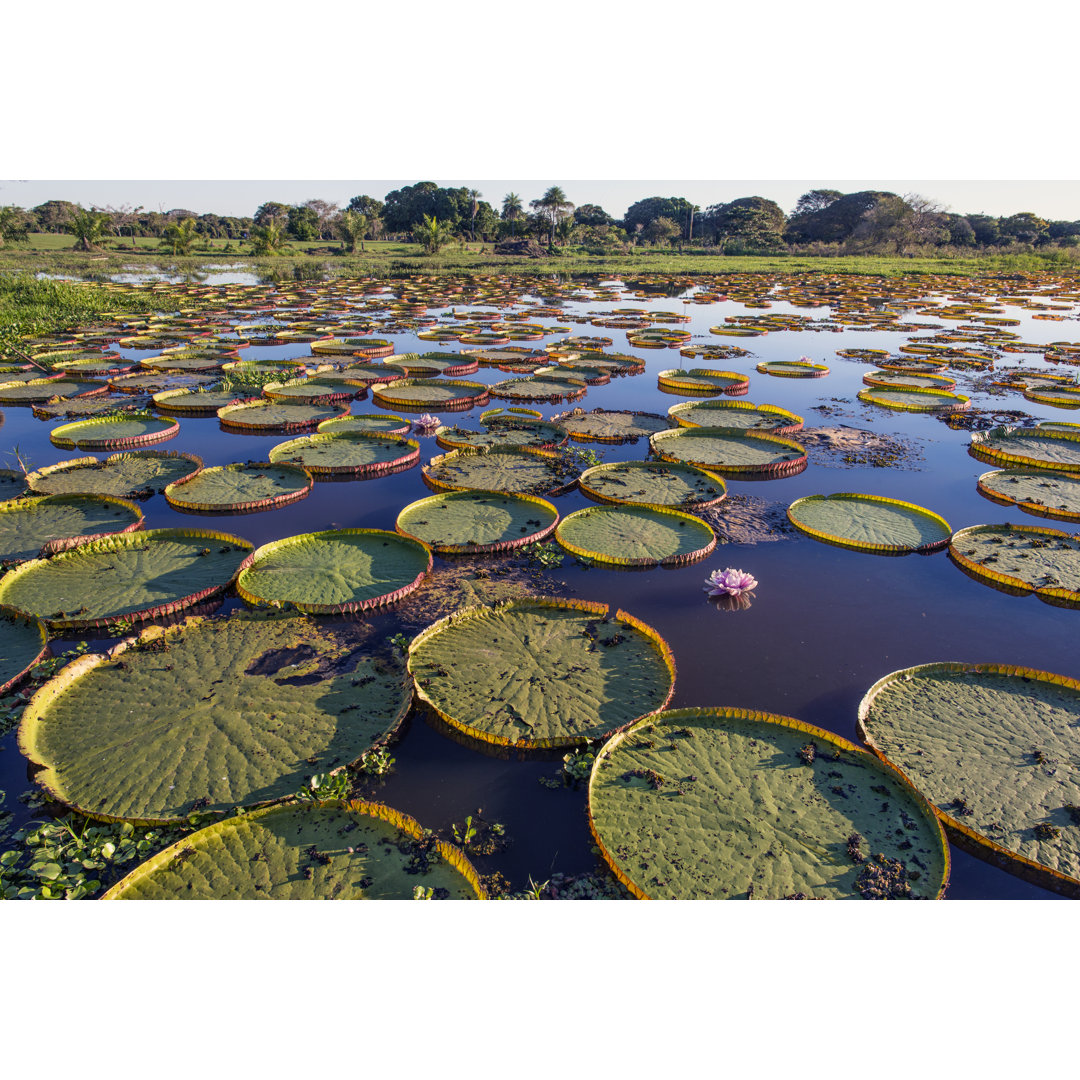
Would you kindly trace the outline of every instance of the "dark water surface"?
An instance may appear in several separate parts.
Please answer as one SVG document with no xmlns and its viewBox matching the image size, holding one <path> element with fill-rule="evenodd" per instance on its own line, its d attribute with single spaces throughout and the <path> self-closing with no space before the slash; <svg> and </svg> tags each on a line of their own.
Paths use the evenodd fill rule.
<svg viewBox="0 0 1080 1080">
<path fill-rule="evenodd" d="M 1075 645 L 1080 613 L 1001 593 L 968 578 L 942 554 L 890 558 L 852 552 L 794 535 L 770 542 L 720 545 L 707 560 L 687 568 L 631 572 L 580 566 L 568 555 L 561 567 L 542 572 L 574 597 L 620 606 L 659 631 L 673 649 L 679 672 L 672 707 L 732 705 L 792 716 L 854 740 L 858 702 L 873 682 L 897 668 L 934 661 L 989 661 L 1023 665 L 1080 678 L 1080 656 Z M 574 406 L 662 413 L 687 397 L 658 390 L 657 371 L 698 366 L 750 373 L 751 393 L 736 400 L 779 405 L 804 417 L 807 427 L 843 424 L 909 440 L 912 452 L 895 467 L 839 466 L 814 461 L 800 476 L 761 482 L 728 480 L 729 495 L 748 494 L 784 506 L 803 495 L 851 491 L 885 495 L 923 505 L 945 517 L 954 529 L 982 523 L 1054 524 L 990 502 L 976 493 L 976 478 L 991 468 L 966 454 L 971 435 L 927 414 L 909 414 L 861 404 L 854 398 L 870 365 L 835 356 L 840 348 L 898 348 L 910 335 L 893 332 L 775 332 L 753 339 L 709 336 L 708 327 L 747 310 L 736 301 L 694 306 L 664 297 L 650 304 L 629 296 L 617 302 L 567 303 L 567 315 L 623 306 L 685 311 L 696 343 L 741 345 L 752 355 L 724 361 L 682 359 L 677 349 L 638 350 L 628 346 L 623 331 L 574 326 L 572 334 L 613 336 L 612 351 L 633 353 L 647 360 L 647 372 L 593 388 Z M 516 890 L 559 871 L 570 875 L 595 870 L 583 790 L 543 788 L 537 780 L 558 773 L 556 760 L 502 760 L 455 743 L 414 713 L 392 751 L 397 764 L 388 779 L 368 782 L 365 791 L 438 830 L 478 812 L 505 825 L 512 845 L 501 855 L 475 859 L 481 871 L 501 870 Z M 402 506 L 431 494 L 418 467 L 379 479 L 317 484 L 309 497 L 288 507 L 251 515 L 187 515 L 171 509 L 161 494 L 143 503 L 147 527 L 207 527 L 237 534 L 258 545 L 289 535 L 333 527 L 392 528 Z M 292 436 L 235 434 L 221 430 L 216 419 L 180 418 L 181 433 L 158 448 L 198 453 L 209 466 L 265 458 L 272 447 Z M 954 848 L 950 898 L 1029 899 L 1055 896 Z M 36 420 L 29 408 L 5 407 L 0 450 L 15 448 L 33 469 L 83 455 L 53 447 L 47 435 L 58 422 Z M 706 573 L 729 566 L 747 570 L 760 582 L 748 610 L 723 611 L 702 592 Z M 10 733 L 0 742 L 0 788 L 9 793 L 5 809 L 29 816 L 14 796 L 27 788 L 26 767 Z M 755 373 L 758 361 L 804 356 L 831 366 L 828 377 L 803 381 Z M 1080 338 L 1076 323 L 1033 322 L 1026 310 L 1007 308 L 1022 324 L 1008 329 L 1033 342 Z M 1022 409 L 1036 418 L 1073 420 L 1070 412 L 1030 402 L 1013 392 L 1006 397 L 973 396 L 975 407 Z M 624 445 L 585 444 L 606 461 L 644 459 L 648 442 Z M 282 359 L 309 355 L 309 345 L 243 349 L 244 359 Z M 394 634 L 409 598 L 368 620 L 378 633 Z M 398 333 L 392 339 L 398 352 L 459 349 Z M 563 515 L 592 504 L 576 491 L 551 500 Z M 830 313 L 775 303 L 770 312 L 824 317 Z M 478 410 L 443 415 L 446 422 L 477 426 Z M 494 382 L 513 376 L 483 367 L 470 381 Z M 421 436 L 421 462 L 442 451 L 431 436 Z M 1032 354 L 1023 354 L 1023 367 L 1061 371 Z M 379 411 L 369 398 L 353 403 L 353 412 Z M 997 368 L 1020 366 L 1020 355 L 1005 354 Z M 539 405 L 545 418 L 574 405 Z M 952 371 L 960 393 L 968 393 L 965 373 Z M 154 353 L 120 350 L 133 358 Z M 230 598 L 222 610 L 243 605 Z M 435 572 L 448 565 L 436 556 Z"/>
</svg>

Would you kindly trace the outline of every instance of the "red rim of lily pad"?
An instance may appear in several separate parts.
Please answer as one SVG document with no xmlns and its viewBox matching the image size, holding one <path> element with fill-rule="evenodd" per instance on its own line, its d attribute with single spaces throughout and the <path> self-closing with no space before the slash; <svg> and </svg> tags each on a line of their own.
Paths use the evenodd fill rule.
<svg viewBox="0 0 1080 1080">
<path fill-rule="evenodd" d="M 142 446 L 170 439 L 179 433 L 180 426 L 178 421 L 170 418 L 156 417 L 149 413 L 135 413 L 76 421 L 56 427 L 50 433 L 50 442 L 63 449 L 118 450 Z M 125 423 L 133 420 L 138 420 L 160 425 L 156 430 L 152 429 L 146 433 L 112 438 L 105 437 L 109 424 Z M 102 437 L 83 438 L 77 436 L 80 430 L 93 430 L 99 429 Z"/>
</svg>

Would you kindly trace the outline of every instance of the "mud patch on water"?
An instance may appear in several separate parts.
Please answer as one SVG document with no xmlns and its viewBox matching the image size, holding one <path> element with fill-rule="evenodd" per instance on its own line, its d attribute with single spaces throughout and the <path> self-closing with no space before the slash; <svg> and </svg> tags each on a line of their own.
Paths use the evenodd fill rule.
<svg viewBox="0 0 1080 1080">
<path fill-rule="evenodd" d="M 787 503 L 771 502 L 756 496 L 734 494 L 727 497 L 721 504 L 698 512 L 697 516 L 706 521 L 716 531 L 720 543 L 753 544 L 781 540 L 795 536 L 797 532 L 787 519 Z"/>
<path fill-rule="evenodd" d="M 838 468 L 867 466 L 915 471 L 923 460 L 923 454 L 917 441 L 873 432 L 844 425 L 803 429 L 794 436 L 807 450 L 809 459 L 813 464 Z"/>
</svg>

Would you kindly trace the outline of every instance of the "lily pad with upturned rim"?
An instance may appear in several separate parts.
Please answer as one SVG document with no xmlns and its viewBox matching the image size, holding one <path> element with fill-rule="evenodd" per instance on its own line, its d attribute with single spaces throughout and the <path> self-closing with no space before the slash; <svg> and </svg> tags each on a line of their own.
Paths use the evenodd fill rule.
<svg viewBox="0 0 1080 1080">
<path fill-rule="evenodd" d="M 389 384 L 375 384 L 372 388 L 373 401 L 381 405 L 391 407 L 401 407 L 425 411 L 429 408 L 454 409 L 470 408 L 486 404 L 489 399 L 489 388 L 485 384 L 454 380 L 403 379 Z"/>
<path fill-rule="evenodd" d="M 9 572 L 0 582 L 0 601 L 41 617 L 52 630 L 103 627 L 122 621 L 136 621 L 170 615 L 226 590 L 251 556 L 253 545 L 238 537 L 213 531 L 189 529 L 157 529 L 94 540 L 48 558 L 30 561 Z"/>
<path fill-rule="evenodd" d="M 1080 474 L 1080 429 L 1075 434 L 1046 428 L 1026 429 L 1010 427 L 997 427 L 984 432 L 973 432 L 967 452 L 976 459 L 1000 466 L 1043 469 Z"/>
<path fill-rule="evenodd" d="M 951 527 L 942 517 L 918 505 L 880 496 L 855 493 L 838 493 L 830 495 L 814 495 L 796 500 L 787 509 L 788 520 L 803 534 L 822 542 L 860 551 L 886 555 L 901 555 L 913 552 L 929 553 L 947 548 L 952 532 Z"/>
<path fill-rule="evenodd" d="M 648 412 L 609 410 L 598 408 L 588 412 L 577 408 L 552 420 L 566 430 L 573 439 L 584 442 L 591 441 L 606 443 L 629 443 L 670 428 L 673 424 L 664 416 Z"/>
<path fill-rule="evenodd" d="M 713 427 L 676 428 L 656 434 L 650 438 L 651 450 L 663 460 L 678 461 L 723 473 L 755 474 L 770 477 L 788 476 L 803 471 L 807 464 L 806 449 L 792 440 L 764 433 Z"/>
<path fill-rule="evenodd" d="M 593 506 L 575 512 L 562 519 L 555 531 L 556 541 L 570 553 L 605 565 L 621 567 L 682 566 L 697 562 L 712 552 L 717 542 L 714 532 L 708 525 L 690 514 L 656 506 L 624 505 L 620 506 Z"/>
<path fill-rule="evenodd" d="M 1024 512 L 1035 516 L 1080 522 L 1080 477 L 1064 473 L 1055 473 L 1048 470 L 996 470 L 981 475 L 977 482 L 977 491 L 992 501 L 1006 505 L 1016 505 Z"/>
<path fill-rule="evenodd" d="M 91 456 L 73 459 L 40 469 L 27 475 L 27 483 L 35 491 L 43 494 L 86 493 L 132 498 L 161 492 L 171 483 L 193 475 L 203 468 L 203 460 L 194 455 L 169 451 L 146 450 L 113 454 L 102 462 Z"/>
<path fill-rule="evenodd" d="M 779 435 L 795 433 L 803 428 L 804 418 L 772 404 L 755 405 L 751 403 L 710 399 L 697 402 L 692 401 L 675 404 L 668 411 L 668 415 L 679 427 L 725 427 L 768 432 Z"/>
<path fill-rule="evenodd" d="M 1080 897 L 1080 740 L 1076 720 L 1080 710 L 1080 682 L 1064 676 L 1005 664 L 940 662 L 898 670 L 880 679 L 863 697 L 858 714 L 858 733 L 873 752 L 905 772 L 933 804 L 951 838 L 961 846 L 1011 872 L 1075 897 Z"/>
<path fill-rule="evenodd" d="M 711 396 L 721 393 L 730 396 L 740 396 L 748 393 L 750 384 L 749 377 L 736 372 L 701 368 L 688 369 L 671 369 L 658 373 L 658 388 L 669 393 L 695 393 Z"/>
<path fill-rule="evenodd" d="M 212 513 L 240 513 L 271 509 L 293 503 L 307 496 L 315 483 L 310 473 L 302 467 L 284 463 L 247 462 L 228 464 L 205 469 L 190 477 L 170 484 L 164 489 L 165 498 L 170 505 L 182 510 Z"/>
<path fill-rule="evenodd" d="M 243 395 L 233 391 L 195 390 L 182 388 L 156 392 L 152 396 L 153 403 L 161 412 L 192 416 L 212 416 L 217 414 L 217 410 L 243 400 Z"/>
<path fill-rule="evenodd" d="M 631 461 L 618 463 L 606 463 L 586 470 L 579 479 L 579 488 L 588 498 L 603 503 L 667 506 L 692 512 L 721 502 L 726 496 L 726 482 L 717 474 L 682 462 Z"/>
<path fill-rule="evenodd" d="M 430 839 L 416 820 L 381 804 L 357 801 L 348 803 L 298 804 L 263 809 L 219 822 L 181 839 L 136 868 L 101 897 L 107 900 L 209 899 L 348 900 L 412 900 L 415 888 L 429 889 L 441 899 L 466 900 L 486 898 L 476 871 L 460 851 L 442 841 Z"/>
<path fill-rule="evenodd" d="M 123 449 L 171 439 L 179 433 L 180 425 L 175 419 L 154 416 L 149 413 L 132 413 L 78 421 L 60 425 L 50 430 L 50 441 L 59 448 L 93 450 Z"/>
<path fill-rule="evenodd" d="M 32 668 L 49 654 L 47 631 L 43 622 L 38 618 L 11 606 L 3 605 L 0 609 L 0 694 L 5 693 L 29 672 Z"/>
<path fill-rule="evenodd" d="M 882 387 L 859 391 L 857 395 L 859 401 L 901 411 L 946 413 L 968 411 L 972 405 L 967 396 L 944 390 L 910 388 L 906 389 L 890 389 Z"/>
<path fill-rule="evenodd" d="M 278 444 L 271 449 L 269 456 L 271 461 L 277 463 L 292 462 L 303 466 L 314 476 L 352 476 L 358 478 L 377 476 L 410 468 L 419 461 L 419 442 L 401 436 L 374 432 L 328 432 L 310 435 Z"/>
<path fill-rule="evenodd" d="M 487 745 L 525 749 L 571 747 L 610 733 L 666 705 L 674 689 L 675 663 L 664 640 L 651 628 L 621 610 L 612 617 L 606 604 L 535 598 L 466 608 L 433 624 L 415 638 L 409 648 L 408 667 L 417 685 L 417 692 L 451 728 Z"/>
<path fill-rule="evenodd" d="M 311 431 L 320 423 L 326 420 L 347 415 L 349 410 L 348 404 L 316 404 L 273 402 L 262 399 L 248 399 L 232 405 L 225 406 L 216 412 L 223 428 L 256 433 L 290 432 Z"/>
<path fill-rule="evenodd" d="M 257 550 L 250 565 L 237 578 L 237 592 L 248 603 L 259 606 L 292 607 L 311 614 L 339 614 L 365 611 L 394 602 L 416 589 L 432 569 L 431 551 L 423 543 L 395 532 L 373 529 L 342 529 L 301 534 L 268 543 Z"/>
<path fill-rule="evenodd" d="M 554 529 L 559 518 L 558 510 L 546 500 L 530 496 L 497 492 L 455 491 L 424 498 L 406 506 L 398 516 L 395 528 L 399 533 L 416 538 L 440 554 L 484 554 L 511 550 L 546 539 Z"/>
<path fill-rule="evenodd" d="M 14 499 L 0 503 L 0 566 L 10 566 L 56 550 L 57 542 L 62 546 L 110 535 L 128 533 L 141 527 L 144 516 L 142 510 L 133 503 L 116 497 L 81 493 L 62 493 Z"/>
<path fill-rule="evenodd" d="M 422 469 L 425 482 L 435 491 L 471 490 L 500 491 L 516 494 L 554 496 L 571 491 L 577 481 L 578 471 L 558 453 L 520 446 L 480 450 L 471 449 L 455 450 L 432 458 Z"/>
<path fill-rule="evenodd" d="M 785 361 L 775 360 L 761 362 L 756 365 L 756 369 L 759 373 L 788 378 L 817 378 L 827 376 L 830 370 L 827 365 L 804 361 Z"/>
<path fill-rule="evenodd" d="M 405 435 L 411 430 L 411 422 L 402 417 L 387 413 L 377 414 L 353 414 L 334 418 L 321 422 L 315 431 L 320 434 L 335 434 L 349 432 L 370 432 L 393 435 Z"/>
<path fill-rule="evenodd" d="M 788 717 L 728 707 L 671 710 L 648 717 L 610 739 L 596 757 L 589 783 L 589 824 L 606 862 L 636 897 L 657 899 L 934 898 L 942 896 L 951 870 L 948 849 L 933 810 L 901 773 L 841 737 Z"/>
<path fill-rule="evenodd" d="M 42 769 L 36 778 L 55 798 L 93 818 L 151 823 L 180 820 L 191 812 L 218 813 L 290 798 L 313 773 L 333 772 L 353 762 L 396 732 L 410 707 L 412 692 L 403 664 L 363 654 L 352 630 L 299 617 L 269 617 L 241 611 L 223 619 L 190 619 L 168 630 L 152 626 L 107 654 L 90 654 L 76 659 L 34 695 L 19 728 L 19 750 Z"/>
</svg>

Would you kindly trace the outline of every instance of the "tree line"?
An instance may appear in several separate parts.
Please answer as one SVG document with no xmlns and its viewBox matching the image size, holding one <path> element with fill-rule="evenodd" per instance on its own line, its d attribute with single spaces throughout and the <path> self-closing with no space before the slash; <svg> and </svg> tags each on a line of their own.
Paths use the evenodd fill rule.
<svg viewBox="0 0 1080 1080">
<path fill-rule="evenodd" d="M 640 247 L 704 250 L 720 254 L 839 253 L 911 254 L 932 249 L 1008 250 L 1080 246 L 1080 221 L 1047 220 L 1029 211 L 1001 217 L 950 212 L 927 197 L 880 191 L 843 192 L 816 188 L 803 194 L 788 214 L 773 200 L 754 195 L 701 207 L 682 197 L 651 196 L 635 202 L 619 220 L 595 204 L 574 205 L 557 185 L 526 205 L 518 193 L 507 192 L 496 208 L 477 189 L 441 187 L 428 180 L 388 192 L 383 200 L 358 194 L 344 206 L 316 198 L 299 204 L 265 201 L 249 218 L 196 213 L 183 209 L 151 211 L 129 205 L 85 208 L 69 201 L 51 200 L 31 209 L 0 207 L 0 245 L 26 238 L 31 232 L 73 233 L 76 247 L 89 250 L 111 240 L 115 246 L 134 245 L 137 237 L 159 238 L 164 249 L 183 255 L 221 238 L 255 254 L 275 254 L 291 241 L 332 244 L 340 252 L 356 253 L 368 240 L 416 240 L 431 254 L 450 243 L 529 241 L 552 250 L 573 246 L 593 253 L 624 252 Z"/>
</svg>

